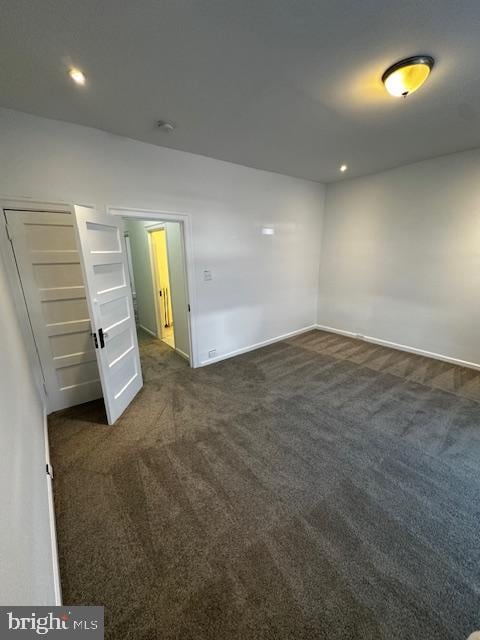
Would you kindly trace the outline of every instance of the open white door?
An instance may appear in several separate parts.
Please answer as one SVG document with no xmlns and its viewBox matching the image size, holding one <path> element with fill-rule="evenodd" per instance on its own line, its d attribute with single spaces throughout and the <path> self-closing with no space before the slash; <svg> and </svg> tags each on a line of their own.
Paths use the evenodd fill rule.
<svg viewBox="0 0 480 640">
<path fill-rule="evenodd" d="M 143 385 L 133 307 L 132 296 L 128 275 L 128 268 L 122 221 L 117 217 L 96 213 L 94 209 L 82 206 L 74 206 L 81 261 L 84 275 L 86 295 L 92 326 L 92 332 L 95 342 L 97 359 L 107 416 L 109 424 L 113 424 L 131 402 Z"/>
</svg>

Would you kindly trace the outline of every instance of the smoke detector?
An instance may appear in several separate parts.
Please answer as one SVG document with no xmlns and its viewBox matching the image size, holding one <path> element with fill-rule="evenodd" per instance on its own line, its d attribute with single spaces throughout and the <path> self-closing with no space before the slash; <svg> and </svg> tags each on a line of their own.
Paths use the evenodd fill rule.
<svg viewBox="0 0 480 640">
<path fill-rule="evenodd" d="M 167 133 L 171 133 L 175 128 L 173 124 L 167 121 L 163 120 L 159 120 L 158 122 L 157 120 L 157 126 L 160 130 L 165 132 Z"/>
</svg>

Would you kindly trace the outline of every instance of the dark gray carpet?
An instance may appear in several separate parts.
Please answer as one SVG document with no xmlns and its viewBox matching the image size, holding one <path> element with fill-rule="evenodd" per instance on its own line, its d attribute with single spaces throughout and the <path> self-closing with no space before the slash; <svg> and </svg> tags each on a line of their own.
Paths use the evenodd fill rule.
<svg viewBox="0 0 480 640">
<path fill-rule="evenodd" d="M 480 624 L 480 375 L 474 371 L 321 332 L 313 332 L 195 371 L 165 345 L 145 338 L 141 342 L 145 388 L 115 427 L 107 428 L 100 401 L 52 415 L 50 427 L 59 546 L 64 600 L 68 604 L 105 604 L 108 638 L 203 640 L 208 639 L 315 639 L 462 640 Z"/>
</svg>

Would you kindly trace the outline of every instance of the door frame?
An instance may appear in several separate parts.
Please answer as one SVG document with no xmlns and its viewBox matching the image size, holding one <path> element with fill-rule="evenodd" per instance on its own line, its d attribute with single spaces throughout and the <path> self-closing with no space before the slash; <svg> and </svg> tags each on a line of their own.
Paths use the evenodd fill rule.
<svg viewBox="0 0 480 640">
<path fill-rule="evenodd" d="M 107 206 L 106 211 L 112 215 L 142 220 L 142 221 L 175 222 L 179 222 L 183 240 L 185 258 L 184 263 L 186 279 L 187 293 L 187 298 L 190 309 L 188 316 L 189 339 L 190 353 L 190 366 L 193 368 L 200 366 L 197 348 L 197 317 L 198 319 L 195 289 L 195 269 L 191 223 L 191 219 L 190 214 L 156 209 L 149 209 L 129 207 Z"/>
</svg>

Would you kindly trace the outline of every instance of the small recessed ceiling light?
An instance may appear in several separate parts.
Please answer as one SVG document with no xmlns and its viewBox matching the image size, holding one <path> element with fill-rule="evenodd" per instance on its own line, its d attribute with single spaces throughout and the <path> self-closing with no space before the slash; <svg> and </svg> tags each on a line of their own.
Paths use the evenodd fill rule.
<svg viewBox="0 0 480 640">
<path fill-rule="evenodd" d="M 429 76 L 430 72 L 434 65 L 434 59 L 430 56 L 424 55 L 407 58 L 396 63 L 387 69 L 381 77 L 387 91 L 394 97 L 405 97 L 420 88 Z"/>
<path fill-rule="evenodd" d="M 86 78 L 83 72 L 77 68 L 72 67 L 69 71 L 69 74 L 72 79 L 76 84 L 81 85 L 85 85 L 86 79 Z"/>
<path fill-rule="evenodd" d="M 343 172 L 345 172 L 348 168 L 346 164 L 342 164 L 340 167 L 340 171 Z"/>
</svg>

